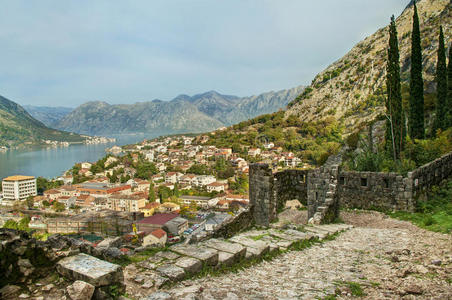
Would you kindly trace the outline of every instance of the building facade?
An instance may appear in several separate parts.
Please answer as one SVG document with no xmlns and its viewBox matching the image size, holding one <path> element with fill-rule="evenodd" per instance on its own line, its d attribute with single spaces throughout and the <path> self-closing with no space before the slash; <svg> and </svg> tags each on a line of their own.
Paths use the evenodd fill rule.
<svg viewBox="0 0 452 300">
<path fill-rule="evenodd" d="M 30 196 L 37 196 L 37 192 L 36 177 L 30 176 L 14 175 L 16 176 L 11 176 L 3 179 L 2 184 L 3 198 L 7 200 L 23 200 Z"/>
</svg>

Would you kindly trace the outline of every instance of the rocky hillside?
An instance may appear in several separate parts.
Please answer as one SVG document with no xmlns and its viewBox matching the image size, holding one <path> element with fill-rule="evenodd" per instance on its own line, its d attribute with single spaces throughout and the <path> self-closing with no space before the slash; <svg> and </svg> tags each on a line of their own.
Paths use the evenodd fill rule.
<svg viewBox="0 0 452 300">
<path fill-rule="evenodd" d="M 49 127 L 52 127 L 67 115 L 73 110 L 73 108 L 65 107 L 53 107 L 43 106 L 23 105 L 24 109 L 34 118 L 40 121 Z"/>
<path fill-rule="evenodd" d="M 22 107 L 16 103 L 0 96 L 0 146 L 5 146 L 9 147 L 14 146 L 18 146 L 26 144 L 35 144 L 40 143 L 44 140 L 49 140 L 63 142 L 83 142 L 85 138 L 77 134 L 56 130 L 47 127 L 42 123 L 34 118 Z"/>
<path fill-rule="evenodd" d="M 385 87 L 385 71 L 387 54 L 388 32 L 388 27 L 384 27 L 360 42 L 348 53 L 316 76 L 309 87 L 289 105 L 286 116 L 295 116 L 301 120 L 306 121 L 316 120 L 330 116 L 342 121 L 346 127 L 346 132 L 351 132 L 367 122 L 375 119 L 384 112 Z M 435 77 L 438 42 L 439 26 L 443 25 L 446 43 L 451 41 L 452 35 L 452 4 L 450 0 L 420 0 L 418 4 L 423 52 L 423 64 L 426 95 L 425 102 L 427 112 L 433 108 L 435 98 L 434 94 L 435 90 L 434 75 Z M 413 8 L 412 2 L 396 20 L 399 39 L 400 57 L 403 85 L 402 90 L 405 102 L 408 98 L 408 83 L 410 67 L 411 35 Z M 388 15 L 388 25 L 390 17 Z"/>
<path fill-rule="evenodd" d="M 235 96 L 223 95 L 213 91 L 192 96 L 180 95 L 170 101 L 155 100 L 150 102 L 142 102 L 129 105 L 111 105 L 105 102 L 89 102 L 80 106 L 55 124 L 55 128 L 87 134 L 104 134 L 141 132 L 165 134 L 209 131 L 263 114 L 274 112 L 284 107 L 304 90 L 300 86 L 292 89 L 266 93 L 256 96 L 240 98 Z"/>
</svg>

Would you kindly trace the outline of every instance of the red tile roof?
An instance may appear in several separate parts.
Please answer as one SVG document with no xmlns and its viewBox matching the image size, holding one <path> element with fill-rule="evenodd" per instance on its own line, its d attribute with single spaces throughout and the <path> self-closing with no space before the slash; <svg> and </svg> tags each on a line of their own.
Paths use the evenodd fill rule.
<svg viewBox="0 0 452 300">
<path fill-rule="evenodd" d="M 166 232 L 163 230 L 159 228 L 160 229 L 157 229 L 151 232 L 152 235 L 160 239 L 161 238 L 166 235 Z"/>
<path fill-rule="evenodd" d="M 179 216 L 178 214 L 168 213 L 161 213 L 151 216 L 147 217 L 139 221 L 138 224 L 151 224 L 162 225 L 171 220 Z"/>
</svg>

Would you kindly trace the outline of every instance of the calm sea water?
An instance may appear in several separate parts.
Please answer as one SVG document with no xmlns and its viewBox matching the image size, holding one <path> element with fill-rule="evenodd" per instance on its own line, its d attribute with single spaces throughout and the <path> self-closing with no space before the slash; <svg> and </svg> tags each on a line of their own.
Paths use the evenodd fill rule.
<svg viewBox="0 0 452 300">
<path fill-rule="evenodd" d="M 143 134 L 136 134 L 132 135 L 117 135 L 109 136 L 117 139 L 115 143 L 91 145 L 73 145 L 68 147 L 48 148 L 35 148 L 16 150 L 9 150 L 5 152 L 0 152 L 0 179 L 12 175 L 19 174 L 23 175 L 40 176 L 48 178 L 58 177 L 65 171 L 72 167 L 75 163 L 85 161 L 96 161 L 106 154 L 105 149 L 117 145 L 124 145 L 139 142 L 146 138 L 150 139 L 156 137 Z"/>
</svg>

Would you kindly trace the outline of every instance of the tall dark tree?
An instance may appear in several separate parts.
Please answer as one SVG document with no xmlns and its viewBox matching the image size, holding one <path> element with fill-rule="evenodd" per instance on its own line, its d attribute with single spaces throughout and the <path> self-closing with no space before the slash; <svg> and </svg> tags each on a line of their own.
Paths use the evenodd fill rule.
<svg viewBox="0 0 452 300">
<path fill-rule="evenodd" d="M 414 1 L 414 8 L 411 53 L 411 66 L 410 89 L 410 98 L 409 127 L 410 137 L 413 139 L 422 139 L 425 137 L 424 122 L 424 99 L 423 88 L 422 65 L 422 55 L 419 20 L 416 4 Z"/>
<path fill-rule="evenodd" d="M 151 181 L 149 188 L 149 194 L 148 198 L 149 202 L 154 202 L 156 201 L 156 197 L 154 187 L 154 185 Z"/>
<path fill-rule="evenodd" d="M 440 26 L 439 45 L 437 55 L 437 65 L 436 76 L 437 88 L 436 111 L 436 116 L 434 121 L 433 132 L 434 133 L 439 129 L 443 130 L 448 127 L 447 124 L 447 117 L 446 117 L 448 110 L 446 106 L 448 90 L 447 83 L 447 74 L 446 57 L 446 53 L 444 43 L 444 38 L 442 26 Z"/>
<path fill-rule="evenodd" d="M 389 45 L 388 52 L 387 73 L 386 82 L 388 94 L 386 101 L 387 118 L 386 129 L 386 149 L 392 152 L 394 159 L 399 159 L 401 151 L 403 150 L 406 132 L 405 127 L 404 115 L 402 105 L 402 101 L 400 75 L 400 62 L 399 64 L 400 57 L 399 52 L 397 30 L 394 17 L 392 15 L 389 31 Z"/>
<path fill-rule="evenodd" d="M 448 84 L 448 94 L 447 99 L 446 106 L 448 109 L 448 121 L 446 122 L 446 126 L 448 127 L 452 127 L 452 46 L 450 47 L 449 48 L 449 56 L 448 69 L 447 73 L 448 81 L 447 86 Z"/>
</svg>

